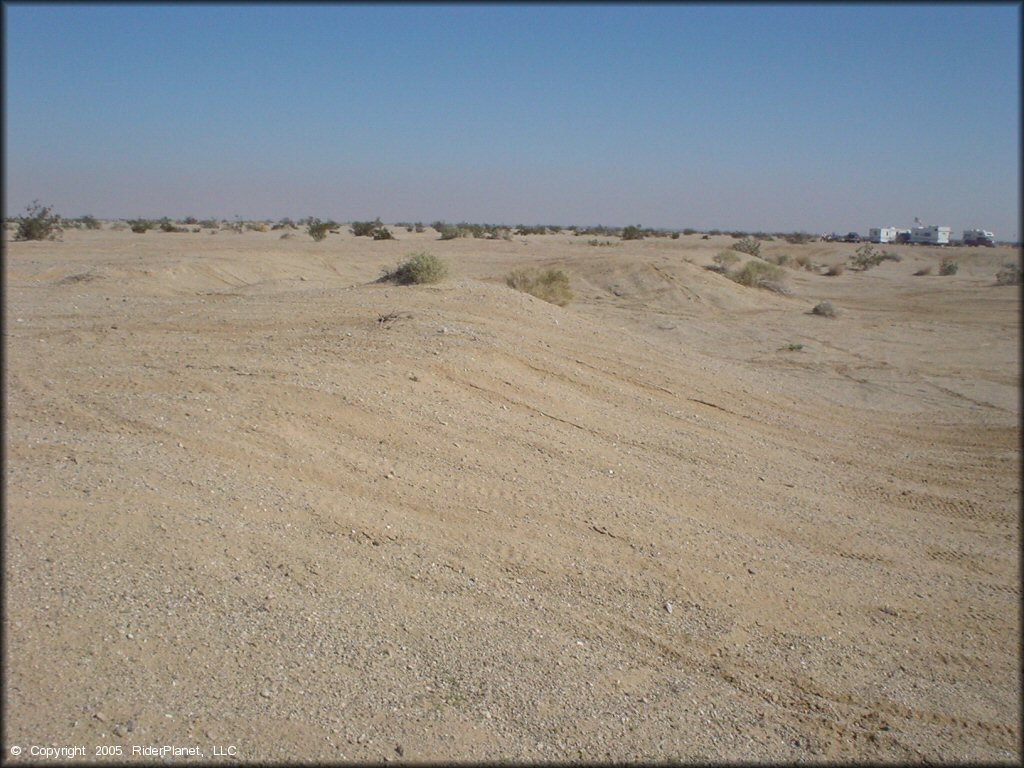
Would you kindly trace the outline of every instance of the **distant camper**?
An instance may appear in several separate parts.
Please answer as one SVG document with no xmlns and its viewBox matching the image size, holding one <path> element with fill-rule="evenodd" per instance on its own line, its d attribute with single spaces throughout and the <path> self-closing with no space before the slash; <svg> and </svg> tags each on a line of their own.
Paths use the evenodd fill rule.
<svg viewBox="0 0 1024 768">
<path fill-rule="evenodd" d="M 869 241 L 876 244 L 887 243 L 896 243 L 898 231 L 896 227 L 886 227 L 884 228 L 873 228 L 869 229 Z"/>
<path fill-rule="evenodd" d="M 910 241 L 913 244 L 946 245 L 949 243 L 951 227 L 928 225 L 915 227 L 911 230 Z"/>
<path fill-rule="evenodd" d="M 967 246 L 981 246 L 994 247 L 995 243 L 994 235 L 992 232 L 980 229 L 963 230 L 963 244 Z"/>
</svg>

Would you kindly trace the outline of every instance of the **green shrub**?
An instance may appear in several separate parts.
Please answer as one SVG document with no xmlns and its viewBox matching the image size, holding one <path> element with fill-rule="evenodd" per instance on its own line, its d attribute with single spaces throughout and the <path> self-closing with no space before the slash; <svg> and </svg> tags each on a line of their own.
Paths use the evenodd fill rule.
<svg viewBox="0 0 1024 768">
<path fill-rule="evenodd" d="M 193 216 L 186 216 L 182 221 L 183 224 L 188 225 L 195 225 L 199 223 L 197 219 Z"/>
<path fill-rule="evenodd" d="M 959 267 L 958 263 L 952 259 L 947 257 L 941 263 L 939 270 L 939 274 L 942 276 L 948 276 L 957 274 Z"/>
<path fill-rule="evenodd" d="M 1020 285 L 1022 281 L 1022 270 L 1019 264 L 1005 264 L 999 271 L 996 276 L 996 281 L 997 285 Z"/>
<path fill-rule="evenodd" d="M 357 236 L 373 237 L 375 232 L 383 226 L 379 217 L 372 221 L 353 222 L 350 226 L 350 230 L 353 235 Z"/>
<path fill-rule="evenodd" d="M 43 206 L 36 200 L 26 208 L 26 213 L 17 219 L 17 231 L 14 239 L 20 241 L 43 240 L 54 240 L 63 230 L 61 217 L 53 212 L 52 206 Z"/>
<path fill-rule="evenodd" d="M 447 266 L 440 258 L 425 252 L 410 254 L 408 259 L 393 270 L 389 271 L 385 270 L 379 281 L 389 281 L 404 285 L 436 283 L 445 277 L 448 272 Z"/>
<path fill-rule="evenodd" d="M 83 215 L 76 220 L 81 226 L 88 230 L 98 230 L 102 228 L 102 224 L 94 217 L 90 215 Z"/>
<path fill-rule="evenodd" d="M 837 313 L 836 310 L 830 301 L 822 301 L 815 306 L 812 310 L 813 314 L 826 317 L 835 317 Z"/>
<path fill-rule="evenodd" d="M 320 219 L 311 217 L 307 224 L 307 232 L 312 237 L 315 242 L 319 242 L 325 239 L 330 229 L 330 222 L 322 222 Z"/>
<path fill-rule="evenodd" d="M 514 271 L 506 277 L 506 283 L 509 287 L 522 291 L 547 302 L 562 306 L 566 306 L 573 298 L 569 278 L 562 270 L 550 269 L 543 271 L 536 269 L 527 270 L 523 269 Z"/>
<path fill-rule="evenodd" d="M 852 268 L 861 271 L 866 271 L 880 264 L 885 258 L 884 254 L 875 249 L 871 244 L 865 244 L 857 249 L 855 256 L 850 259 L 849 263 Z"/>
<path fill-rule="evenodd" d="M 761 242 L 757 240 L 749 237 L 745 237 L 731 246 L 733 250 L 753 256 L 758 257 L 760 253 Z"/>
<path fill-rule="evenodd" d="M 639 240 L 644 238 L 644 233 L 639 226 L 629 225 L 622 230 L 622 240 Z"/>
<path fill-rule="evenodd" d="M 382 226 L 375 229 L 372 234 L 373 240 L 390 240 L 395 238 L 388 228 Z"/>
<path fill-rule="evenodd" d="M 220 221 L 213 219 L 207 219 L 199 222 L 200 227 L 210 229 L 216 230 L 220 228 Z"/>
<path fill-rule="evenodd" d="M 698 231 L 692 228 L 685 228 L 681 231 L 683 235 L 691 235 L 696 234 L 699 232 Z"/>
<path fill-rule="evenodd" d="M 137 233 L 144 233 L 155 226 L 152 221 L 143 219 L 138 219 L 136 220 L 130 220 L 128 222 L 132 232 Z"/>
<path fill-rule="evenodd" d="M 781 283 L 785 275 L 784 270 L 776 265 L 758 260 L 751 260 L 738 270 L 728 274 L 729 278 L 742 285 L 749 287 L 768 287 L 769 283 Z"/>
<path fill-rule="evenodd" d="M 184 231 L 183 229 L 176 227 L 170 219 L 165 216 L 159 223 L 159 227 L 161 231 L 171 233 Z"/>
</svg>

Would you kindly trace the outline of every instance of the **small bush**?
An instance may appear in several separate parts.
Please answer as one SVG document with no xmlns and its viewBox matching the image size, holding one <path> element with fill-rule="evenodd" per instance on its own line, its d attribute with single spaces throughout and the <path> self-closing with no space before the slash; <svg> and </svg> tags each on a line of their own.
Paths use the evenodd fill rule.
<svg viewBox="0 0 1024 768">
<path fill-rule="evenodd" d="M 842 275 L 845 271 L 845 266 L 842 262 L 837 264 L 831 265 L 826 269 L 825 275 L 830 276 L 837 276 Z"/>
<path fill-rule="evenodd" d="M 927 266 L 915 272 L 913 276 L 927 276 L 931 275 L 933 270 L 931 266 Z"/>
<path fill-rule="evenodd" d="M 36 200 L 31 205 L 27 206 L 25 214 L 17 219 L 17 232 L 14 239 L 20 241 L 43 240 L 55 240 L 63 230 L 61 217 L 52 212 L 52 207 L 42 205 Z"/>
<path fill-rule="evenodd" d="M 372 236 L 373 240 L 389 240 L 394 239 L 394 237 L 390 230 L 383 226 L 380 226 L 373 231 Z"/>
<path fill-rule="evenodd" d="M 806 270 L 813 270 L 813 265 L 810 256 L 807 254 L 799 254 L 793 257 L 793 261 L 796 266 Z"/>
<path fill-rule="evenodd" d="M 551 269 L 544 271 L 534 269 L 530 270 L 515 270 L 506 277 L 506 284 L 517 290 L 522 291 L 547 302 L 562 306 L 566 306 L 573 298 L 568 276 L 561 270 Z"/>
<path fill-rule="evenodd" d="M 830 301 L 822 301 L 815 306 L 812 310 L 813 314 L 826 317 L 835 317 L 837 313 L 836 310 Z"/>
<path fill-rule="evenodd" d="M 782 235 L 785 240 L 790 244 L 798 245 L 807 243 L 814 239 L 811 235 L 805 232 L 795 232 L 788 234 Z"/>
<path fill-rule="evenodd" d="M 1022 271 L 1020 265 L 1016 264 L 1005 264 L 999 271 L 996 276 L 996 281 L 997 285 L 1020 285 L 1022 281 Z"/>
<path fill-rule="evenodd" d="M 744 237 L 731 246 L 733 250 L 753 256 L 758 257 L 760 253 L 761 242 L 757 240 L 749 237 Z"/>
<path fill-rule="evenodd" d="M 132 232 L 137 233 L 144 233 L 154 226 L 153 222 L 145 219 L 138 219 L 136 220 L 130 220 L 128 222 Z"/>
<path fill-rule="evenodd" d="M 200 227 L 210 229 L 216 230 L 220 228 L 220 221 L 213 219 L 207 219 L 199 222 Z"/>
<path fill-rule="evenodd" d="M 942 276 L 949 276 L 957 274 L 959 267 L 958 263 L 949 257 L 943 259 L 940 266 L 939 273 Z"/>
<path fill-rule="evenodd" d="M 261 232 L 267 232 L 268 228 L 266 224 L 262 222 L 254 222 L 247 225 L 247 228 L 252 231 Z"/>
<path fill-rule="evenodd" d="M 330 222 L 323 222 L 317 218 L 311 217 L 307 224 L 307 232 L 312 237 L 315 242 L 319 242 L 325 239 L 330 229 Z"/>
<path fill-rule="evenodd" d="M 353 235 L 357 236 L 373 237 L 376 230 L 382 227 L 382 223 L 379 217 L 373 221 L 353 222 L 350 226 L 350 230 Z"/>
<path fill-rule="evenodd" d="M 168 217 L 164 217 L 159 223 L 159 227 L 161 231 L 170 233 L 183 232 L 184 230 L 175 226 Z"/>
<path fill-rule="evenodd" d="M 749 287 L 771 287 L 774 291 L 776 287 L 767 284 L 776 283 L 781 284 L 785 273 L 780 267 L 763 261 L 751 260 L 738 270 L 728 274 L 729 278 L 742 285 Z"/>
<path fill-rule="evenodd" d="M 692 228 L 685 228 L 682 230 L 682 234 L 687 236 L 691 235 L 699 233 L 698 232 L 698 231 Z"/>
<path fill-rule="evenodd" d="M 680 233 L 678 232 L 672 232 L 670 236 L 671 239 L 676 240 L 680 238 Z"/>
<path fill-rule="evenodd" d="M 186 225 L 195 225 L 199 223 L 197 219 L 193 216 L 188 216 L 182 220 L 182 223 Z"/>
<path fill-rule="evenodd" d="M 399 265 L 393 270 L 389 271 L 385 270 L 379 281 L 389 281 L 404 285 L 436 283 L 445 277 L 448 272 L 447 266 L 440 258 L 425 252 L 410 255 L 408 260 Z"/>
<path fill-rule="evenodd" d="M 76 220 L 81 226 L 88 230 L 98 230 L 102 228 L 101 223 L 94 217 L 90 215 L 83 215 Z"/>
<path fill-rule="evenodd" d="M 729 251 L 722 251 L 712 258 L 717 266 L 716 270 L 724 274 L 729 269 L 740 261 L 740 257 L 735 252 Z"/>
<path fill-rule="evenodd" d="M 644 231 L 638 226 L 630 225 L 623 228 L 621 236 L 623 240 L 640 240 L 644 238 Z"/>
<path fill-rule="evenodd" d="M 861 271 L 866 271 L 880 264 L 884 259 L 883 254 L 875 249 L 871 244 L 865 244 L 858 248 L 854 257 L 850 258 L 850 264 L 851 268 Z"/>
</svg>

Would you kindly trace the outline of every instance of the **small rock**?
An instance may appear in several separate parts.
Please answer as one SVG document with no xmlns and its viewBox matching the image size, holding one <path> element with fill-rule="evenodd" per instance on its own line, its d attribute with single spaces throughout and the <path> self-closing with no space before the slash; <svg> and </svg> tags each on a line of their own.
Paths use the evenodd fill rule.
<svg viewBox="0 0 1024 768">
<path fill-rule="evenodd" d="M 664 607 L 667 613 L 672 614 L 673 610 L 673 604 L 670 602 L 665 602 Z"/>
<path fill-rule="evenodd" d="M 106 722 L 107 718 L 104 713 L 100 712 L 95 712 L 93 717 L 100 722 Z"/>
<path fill-rule="evenodd" d="M 271 698 L 272 694 L 270 690 L 268 689 L 264 689 L 260 691 L 260 696 L 266 699 L 267 699 Z"/>
<path fill-rule="evenodd" d="M 396 754 L 400 757 L 404 755 L 404 751 L 403 747 L 399 744 L 400 745 L 396 745 L 395 750 Z"/>
<path fill-rule="evenodd" d="M 115 725 L 112 730 L 113 735 L 119 737 L 123 737 L 125 732 L 121 725 Z"/>
</svg>

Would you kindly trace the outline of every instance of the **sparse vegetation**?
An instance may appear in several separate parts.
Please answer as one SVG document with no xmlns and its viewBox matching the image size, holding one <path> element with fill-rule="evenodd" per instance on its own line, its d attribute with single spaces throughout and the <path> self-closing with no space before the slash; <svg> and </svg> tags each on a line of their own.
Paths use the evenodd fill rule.
<svg viewBox="0 0 1024 768">
<path fill-rule="evenodd" d="M 321 221 L 320 219 L 311 217 L 307 224 L 307 231 L 314 241 L 319 242 L 325 239 L 331 227 L 331 223 Z"/>
<path fill-rule="evenodd" d="M 128 223 L 132 232 L 137 233 L 144 233 L 155 226 L 152 221 L 144 219 L 137 219 L 135 220 L 129 220 Z"/>
<path fill-rule="evenodd" d="M 865 244 L 857 249 L 855 256 L 850 259 L 850 264 L 851 268 L 861 271 L 866 271 L 880 264 L 885 258 L 882 252 L 878 251 L 871 244 Z"/>
<path fill-rule="evenodd" d="M 959 267 L 958 263 L 952 259 L 947 257 L 941 263 L 939 270 L 939 275 L 944 276 L 949 276 L 957 274 Z"/>
<path fill-rule="evenodd" d="M 164 216 L 159 223 L 159 229 L 164 232 L 170 233 L 183 232 L 185 230 L 174 225 L 174 223 L 168 218 Z"/>
<path fill-rule="evenodd" d="M 788 291 L 788 289 L 778 290 L 784 287 L 783 281 L 785 275 L 784 270 L 776 265 L 758 260 L 750 260 L 741 268 L 726 275 L 735 282 L 748 287 L 757 287 L 770 289 L 780 293 Z"/>
<path fill-rule="evenodd" d="M 407 260 L 390 271 L 385 269 L 379 281 L 386 282 L 395 282 L 403 285 L 436 283 L 445 277 L 448 272 L 447 266 L 440 258 L 425 252 L 411 254 Z"/>
<path fill-rule="evenodd" d="M 831 318 L 836 316 L 837 312 L 831 301 L 821 301 L 812 310 L 812 314 Z"/>
<path fill-rule="evenodd" d="M 734 265 L 740 261 L 740 257 L 734 251 L 722 251 L 713 257 L 714 265 L 708 268 L 712 271 L 715 271 L 724 274 Z"/>
<path fill-rule="evenodd" d="M 1004 264 L 996 276 L 996 285 L 1020 285 L 1022 281 L 1022 270 L 1019 264 Z"/>
<path fill-rule="evenodd" d="M 622 240 L 639 240 L 644 238 L 644 231 L 638 226 L 630 225 L 623 228 L 621 236 Z"/>
<path fill-rule="evenodd" d="M 390 240 L 395 238 L 389 229 L 383 226 L 380 226 L 373 230 L 372 236 L 373 240 Z"/>
<path fill-rule="evenodd" d="M 750 255 L 755 257 L 759 257 L 761 244 L 758 240 L 748 237 L 744 237 L 731 246 L 733 250 Z"/>
<path fill-rule="evenodd" d="M 26 213 L 17 219 L 17 231 L 14 239 L 19 241 L 46 240 L 54 240 L 63 232 L 61 216 L 54 214 L 51 206 L 42 206 L 37 199 L 26 208 Z"/>
<path fill-rule="evenodd" d="M 793 257 L 793 261 L 796 266 L 806 270 L 813 270 L 814 267 L 810 257 L 808 254 L 801 253 Z"/>
<path fill-rule="evenodd" d="M 930 266 L 926 266 L 914 272 L 914 276 L 927 276 L 932 274 L 933 268 Z"/>
<path fill-rule="evenodd" d="M 824 274 L 827 276 L 838 276 L 844 274 L 845 270 L 845 265 L 842 263 L 838 263 L 829 266 Z"/>
<path fill-rule="evenodd" d="M 87 230 L 98 230 L 102 228 L 102 224 L 94 217 L 90 215 L 84 215 L 75 220 L 81 227 Z"/>
<path fill-rule="evenodd" d="M 562 270 L 550 269 L 543 271 L 535 269 L 525 270 L 515 270 L 506 277 L 506 284 L 517 290 L 522 291 L 542 300 L 561 306 L 565 306 L 571 301 L 573 296 L 570 286 L 569 277 Z"/>
<path fill-rule="evenodd" d="M 788 343 L 784 349 L 787 351 L 794 351 L 792 352 L 801 351 L 804 349 L 804 345 L 801 343 Z"/>
<path fill-rule="evenodd" d="M 383 227 L 383 225 L 379 217 L 372 221 L 355 221 L 350 224 L 350 232 L 355 236 L 374 237 L 375 231 Z"/>
</svg>

